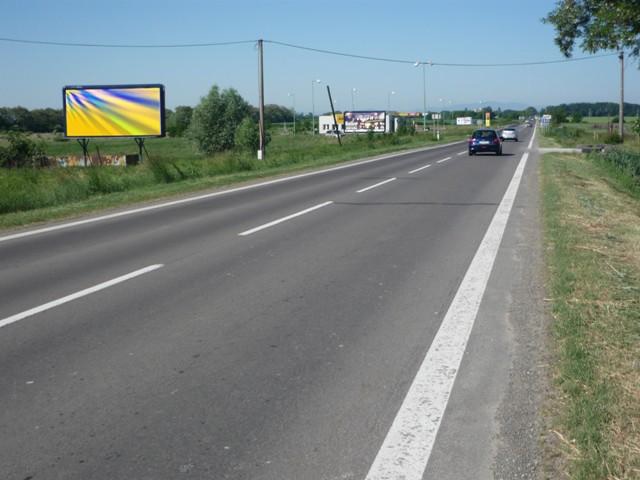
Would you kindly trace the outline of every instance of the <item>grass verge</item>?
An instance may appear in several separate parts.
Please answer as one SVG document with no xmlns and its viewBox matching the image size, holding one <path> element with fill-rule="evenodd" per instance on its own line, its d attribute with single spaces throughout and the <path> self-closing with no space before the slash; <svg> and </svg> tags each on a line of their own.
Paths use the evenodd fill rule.
<svg viewBox="0 0 640 480">
<path fill-rule="evenodd" d="M 94 211 L 216 187 L 335 164 L 341 162 L 387 153 L 435 145 L 431 135 L 376 137 L 373 141 L 363 136 L 347 138 L 342 148 L 338 146 L 336 139 L 317 136 L 276 137 L 265 161 L 259 162 L 246 152 L 226 152 L 213 157 L 197 157 L 181 139 L 157 139 L 149 162 L 137 167 L 127 168 L 102 167 L 0 170 L 0 228 L 9 228 L 43 221 L 70 217 Z M 449 134 L 441 138 L 440 144 L 463 139 L 468 132 L 453 129 Z M 127 148 L 121 141 L 110 148 Z M 74 145 L 65 144 L 67 150 Z M 103 153 L 110 150 L 102 148 Z"/>
<path fill-rule="evenodd" d="M 640 478 L 640 189 L 623 179 L 623 173 L 614 165 L 595 156 L 546 154 L 542 163 L 543 211 L 549 294 L 554 322 L 554 383 L 557 393 L 552 401 L 552 428 L 559 441 L 552 454 L 561 458 L 560 469 L 568 479 L 625 479 Z M 548 478 L 559 478 L 557 471 Z"/>
</svg>

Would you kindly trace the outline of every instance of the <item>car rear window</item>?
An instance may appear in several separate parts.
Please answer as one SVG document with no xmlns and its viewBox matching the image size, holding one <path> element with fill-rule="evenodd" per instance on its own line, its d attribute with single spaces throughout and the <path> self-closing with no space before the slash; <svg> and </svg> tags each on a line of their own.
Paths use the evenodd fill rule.
<svg viewBox="0 0 640 480">
<path fill-rule="evenodd" d="M 478 130 L 473 133 L 473 138 L 480 139 L 486 139 L 491 140 L 495 138 L 495 132 L 488 130 Z"/>
<path fill-rule="evenodd" d="M 511 128 L 506 128 L 502 130 L 504 131 L 511 132 L 515 132 L 515 129 Z"/>
</svg>

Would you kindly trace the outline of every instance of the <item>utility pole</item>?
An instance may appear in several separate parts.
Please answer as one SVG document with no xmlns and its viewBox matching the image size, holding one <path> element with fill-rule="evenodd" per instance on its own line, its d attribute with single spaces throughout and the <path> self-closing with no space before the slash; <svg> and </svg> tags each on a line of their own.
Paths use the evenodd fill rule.
<svg viewBox="0 0 640 480">
<path fill-rule="evenodd" d="M 342 146 L 341 139 L 341 135 L 340 128 L 338 124 L 336 115 L 333 103 L 331 94 L 330 87 L 331 86 L 327 85 L 327 91 L 329 99 L 332 112 L 335 130 L 335 133 L 337 137 L 340 146 Z"/>
<path fill-rule="evenodd" d="M 259 60 L 259 138 L 258 160 L 263 160 L 265 155 L 265 138 L 264 115 L 264 83 L 263 60 L 263 39 L 258 40 Z"/>
<path fill-rule="evenodd" d="M 620 50 L 619 54 L 620 66 L 620 93 L 619 116 L 619 134 L 622 141 L 624 141 L 624 52 Z"/>
</svg>

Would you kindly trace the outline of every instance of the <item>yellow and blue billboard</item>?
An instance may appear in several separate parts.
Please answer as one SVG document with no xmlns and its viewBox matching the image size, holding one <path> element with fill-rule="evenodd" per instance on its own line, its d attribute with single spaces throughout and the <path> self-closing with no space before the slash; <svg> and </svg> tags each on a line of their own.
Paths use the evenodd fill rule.
<svg viewBox="0 0 640 480">
<path fill-rule="evenodd" d="M 114 137 L 160 137 L 165 135 L 164 106 L 164 86 L 159 84 L 146 85 L 79 86 L 68 86 L 63 88 L 63 101 L 65 124 L 65 136 L 73 138 Z"/>
</svg>

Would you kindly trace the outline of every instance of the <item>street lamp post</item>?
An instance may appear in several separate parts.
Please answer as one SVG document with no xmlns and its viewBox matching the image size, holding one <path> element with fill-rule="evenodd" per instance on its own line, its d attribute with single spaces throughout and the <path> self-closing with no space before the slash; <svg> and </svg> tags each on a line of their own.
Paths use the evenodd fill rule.
<svg viewBox="0 0 640 480">
<path fill-rule="evenodd" d="M 295 94 L 293 93 L 288 93 L 288 96 L 292 98 L 292 102 L 293 124 L 293 135 L 295 135 L 296 131 L 296 113 L 295 98 Z"/>
<path fill-rule="evenodd" d="M 354 98 L 356 93 L 358 92 L 356 88 L 352 88 L 351 93 L 352 107 L 352 111 L 355 111 L 355 102 Z"/>
<path fill-rule="evenodd" d="M 391 109 L 391 96 L 396 94 L 396 92 L 395 91 L 391 91 L 389 92 L 388 93 L 388 111 L 392 110 Z"/>
<path fill-rule="evenodd" d="M 437 132 L 436 133 L 439 141 L 440 135 L 440 128 L 442 128 L 443 124 L 443 108 L 442 104 L 443 100 L 442 98 L 439 99 L 440 105 L 440 113 L 438 121 L 439 125 L 437 128 Z"/>
<path fill-rule="evenodd" d="M 314 90 L 314 85 L 317 83 L 321 83 L 321 79 L 316 79 L 311 81 L 311 85 L 312 105 L 312 134 L 315 135 L 315 109 Z"/>
<path fill-rule="evenodd" d="M 426 63 L 424 62 L 417 61 L 414 63 L 414 67 L 422 66 L 423 93 L 423 113 L 422 111 L 423 119 L 423 131 L 426 131 L 427 112 L 426 101 Z M 431 65 L 431 61 L 427 62 Z"/>
</svg>

